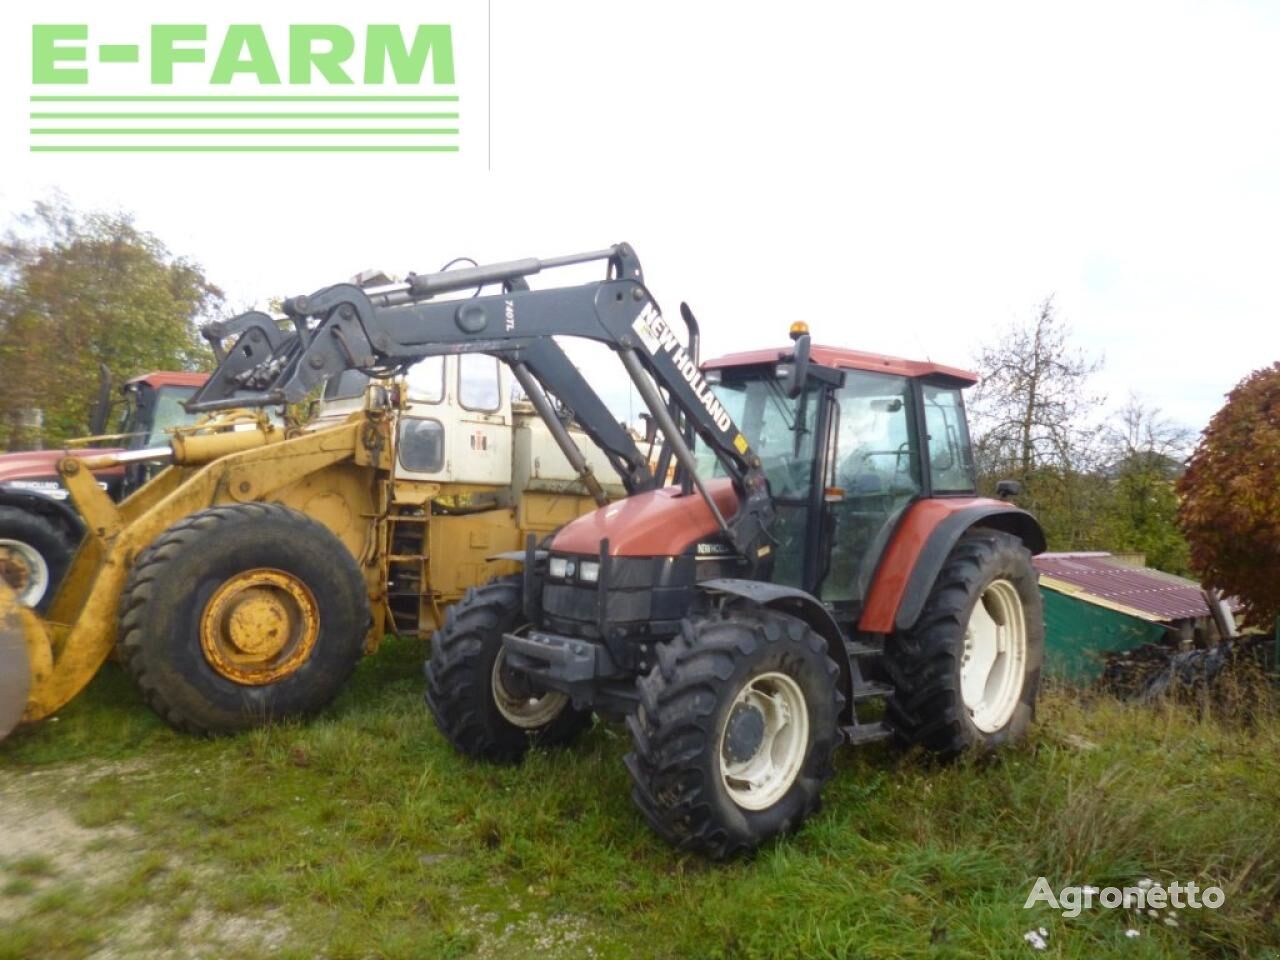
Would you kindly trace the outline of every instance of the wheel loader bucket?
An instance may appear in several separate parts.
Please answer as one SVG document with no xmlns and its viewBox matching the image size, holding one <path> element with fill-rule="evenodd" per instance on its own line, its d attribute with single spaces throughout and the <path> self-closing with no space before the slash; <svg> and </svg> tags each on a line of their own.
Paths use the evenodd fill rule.
<svg viewBox="0 0 1280 960">
<path fill-rule="evenodd" d="M 27 618 L 23 616 L 16 595 L 4 584 L 0 582 L 0 739 L 7 737 L 23 718 L 32 684 L 32 672 L 25 627 Z"/>
</svg>

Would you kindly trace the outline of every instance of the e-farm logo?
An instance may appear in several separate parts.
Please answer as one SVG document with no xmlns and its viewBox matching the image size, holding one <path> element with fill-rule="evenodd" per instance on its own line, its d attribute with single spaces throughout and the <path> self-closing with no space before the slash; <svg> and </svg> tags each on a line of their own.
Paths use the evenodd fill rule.
<svg viewBox="0 0 1280 960">
<path fill-rule="evenodd" d="M 257 24 L 231 24 L 221 28 L 195 23 L 152 24 L 142 42 L 116 42 L 122 37 L 98 37 L 87 23 L 33 24 L 30 148 L 33 152 L 401 152 L 454 153 L 459 150 L 460 112 L 451 24 L 293 24 L 269 29 Z"/>
</svg>

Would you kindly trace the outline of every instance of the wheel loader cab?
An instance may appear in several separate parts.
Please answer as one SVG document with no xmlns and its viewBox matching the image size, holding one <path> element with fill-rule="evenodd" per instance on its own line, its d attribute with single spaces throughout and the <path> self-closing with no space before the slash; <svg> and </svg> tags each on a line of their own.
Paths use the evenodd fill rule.
<svg viewBox="0 0 1280 960">
<path fill-rule="evenodd" d="M 402 381 L 404 395 L 397 422 L 396 477 L 408 481 L 476 483 L 482 485 L 506 485 L 511 482 L 513 413 L 510 390 L 497 359 L 480 353 L 455 356 L 431 356 L 416 363 L 407 370 Z M 320 418 L 336 422 L 363 408 L 370 378 L 356 371 L 348 371 L 327 383 Z"/>
<path fill-rule="evenodd" d="M 484 353 L 427 357 L 407 369 L 403 380 L 404 397 L 396 429 L 396 478 L 405 481 L 464 483 L 485 487 L 514 487 L 516 491 L 578 496 L 577 477 L 534 411 L 497 359 Z M 321 417 L 335 422 L 362 408 L 369 377 L 350 370 L 327 385 Z M 609 478 L 613 472 L 606 457 L 573 427 L 569 427 L 596 473 L 605 479 L 610 496 L 620 496 L 625 492 Z"/>
<path fill-rule="evenodd" d="M 974 496 L 975 478 L 971 446 L 965 422 L 962 389 L 975 379 L 962 371 L 814 345 L 807 375 L 793 398 L 784 387 L 790 373 L 783 350 L 733 355 L 705 364 L 709 382 L 759 457 L 775 503 L 773 582 L 810 592 L 834 609 L 840 622 L 855 622 L 878 563 L 900 519 L 912 503 L 925 496 Z M 700 464 L 712 474 L 723 471 L 710 451 L 700 450 Z"/>
</svg>

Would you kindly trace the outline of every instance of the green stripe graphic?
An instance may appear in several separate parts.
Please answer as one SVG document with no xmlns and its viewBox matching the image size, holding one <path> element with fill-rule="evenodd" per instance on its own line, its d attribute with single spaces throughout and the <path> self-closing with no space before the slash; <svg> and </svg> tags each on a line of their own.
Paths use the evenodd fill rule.
<svg viewBox="0 0 1280 960">
<path fill-rule="evenodd" d="M 410 146 L 394 145 L 78 145 L 34 145 L 29 148 L 32 152 L 257 152 L 459 152 L 457 145 L 416 145 Z"/>
<path fill-rule="evenodd" d="M 107 128 L 78 128 L 32 128 L 29 132 L 35 135 L 270 135 L 452 135 L 459 133 L 458 128 L 256 128 L 252 127 L 234 128 Z"/>
<path fill-rule="evenodd" d="M 65 96 L 34 95 L 29 99 L 33 102 L 457 102 L 460 98 L 456 95 L 411 96 L 403 95 L 355 95 L 333 96 L 302 95 L 284 96 L 249 95 L 234 96 L 228 95 L 154 95 L 108 96 L 89 95 Z"/>
<path fill-rule="evenodd" d="M 458 119 L 459 114 L 455 112 L 422 113 L 410 112 L 237 112 L 31 112 L 30 119 L 244 119 L 445 119 Z"/>
</svg>

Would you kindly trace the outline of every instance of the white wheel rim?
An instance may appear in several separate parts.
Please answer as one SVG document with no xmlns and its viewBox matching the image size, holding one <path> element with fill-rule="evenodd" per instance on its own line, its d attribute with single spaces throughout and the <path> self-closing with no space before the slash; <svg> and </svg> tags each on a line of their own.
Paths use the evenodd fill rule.
<svg viewBox="0 0 1280 960">
<path fill-rule="evenodd" d="M 975 604 L 966 627 L 960 667 L 960 681 L 962 700 L 975 726 L 984 733 L 993 733 L 1004 727 L 1012 717 L 1021 698 L 1027 657 L 1027 630 L 1021 599 L 1015 586 L 1009 580 L 999 579 L 990 583 L 983 591 Z"/>
<path fill-rule="evenodd" d="M 731 799 L 742 809 L 759 810 L 772 806 L 787 793 L 799 774 L 808 748 L 810 724 L 807 702 L 797 682 L 788 675 L 770 671 L 750 679 L 737 694 L 725 716 L 718 753 L 722 782 Z"/>
<path fill-rule="evenodd" d="M 42 600 L 49 586 L 49 572 L 47 563 L 41 554 L 28 543 L 10 539 L 0 539 L 0 573 L 17 595 L 20 602 L 26 606 L 34 606 Z"/>
<path fill-rule="evenodd" d="M 544 727 L 558 716 L 568 703 L 569 698 L 564 693 L 557 691 L 547 691 L 538 696 L 526 696 L 511 690 L 504 681 L 505 651 L 500 650 L 495 660 L 491 675 L 491 689 L 495 705 L 502 716 L 514 726 L 530 730 Z"/>
</svg>

